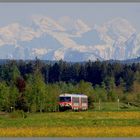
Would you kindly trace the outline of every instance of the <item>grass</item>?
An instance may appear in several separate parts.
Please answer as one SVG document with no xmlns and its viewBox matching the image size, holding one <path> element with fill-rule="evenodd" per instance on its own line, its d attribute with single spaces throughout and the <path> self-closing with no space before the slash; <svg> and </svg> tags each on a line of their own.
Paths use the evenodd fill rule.
<svg viewBox="0 0 140 140">
<path fill-rule="evenodd" d="M 11 118 L 9 114 L 3 115 L 0 116 L 0 136 L 3 137 L 20 137 L 18 136 L 24 137 L 37 136 L 41 137 L 45 136 L 52 137 L 139 137 L 140 135 L 140 111 L 138 111 L 138 108 L 132 108 L 128 111 L 129 110 L 123 111 L 121 108 L 119 111 L 115 110 L 116 104 L 114 104 L 114 111 L 112 108 L 112 111 L 107 111 L 106 109 L 98 111 L 94 111 L 74 112 L 63 112 L 43 113 L 27 114 L 27 118 Z M 110 107 L 113 104 L 112 103 L 104 105 L 104 108 Z M 98 109 L 98 106 L 94 106 L 97 107 Z"/>
<path fill-rule="evenodd" d="M 118 104 L 118 102 L 101 102 L 100 104 L 98 103 L 94 103 L 94 110 L 99 111 L 99 110 L 102 111 L 139 111 L 140 109 L 140 107 L 138 107 L 130 105 L 123 103 L 119 103 L 119 107 Z"/>
<path fill-rule="evenodd" d="M 23 127 L 56 127 L 66 126 L 69 127 L 78 127 L 76 126 L 82 127 L 86 127 L 107 126 L 139 126 L 140 124 L 140 112 L 98 112 L 65 112 L 61 113 L 51 113 L 33 114 L 29 114 L 27 118 L 23 119 L 24 118 L 10 118 L 7 116 L 6 118 L 2 117 L 0 117 L 0 128 L 13 127 L 17 126 L 16 127 L 18 128 Z"/>
</svg>

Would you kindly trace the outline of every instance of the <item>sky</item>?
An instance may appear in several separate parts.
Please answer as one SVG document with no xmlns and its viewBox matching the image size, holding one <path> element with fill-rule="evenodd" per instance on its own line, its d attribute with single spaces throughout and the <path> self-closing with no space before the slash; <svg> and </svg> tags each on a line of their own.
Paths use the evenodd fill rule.
<svg viewBox="0 0 140 140">
<path fill-rule="evenodd" d="M 39 15 L 48 16 L 53 18 L 57 20 L 59 20 L 61 17 L 68 16 L 72 18 L 77 19 L 79 18 L 86 22 L 89 25 L 93 25 L 95 24 L 100 25 L 107 21 L 108 21 L 116 17 L 121 17 L 127 19 L 140 33 L 140 15 L 139 17 L 140 9 L 140 3 L 0 3 L 0 27 L 2 27 L 14 22 L 18 22 L 22 24 L 31 24 L 31 17 L 35 15 Z"/>
</svg>

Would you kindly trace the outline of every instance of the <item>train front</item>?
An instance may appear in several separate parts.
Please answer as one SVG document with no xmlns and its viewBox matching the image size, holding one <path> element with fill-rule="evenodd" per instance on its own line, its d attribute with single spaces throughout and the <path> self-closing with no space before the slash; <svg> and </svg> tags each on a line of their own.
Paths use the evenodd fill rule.
<svg viewBox="0 0 140 140">
<path fill-rule="evenodd" d="M 59 110 L 62 111 L 73 109 L 72 108 L 71 96 L 63 94 L 64 95 L 60 95 L 59 98 Z"/>
</svg>

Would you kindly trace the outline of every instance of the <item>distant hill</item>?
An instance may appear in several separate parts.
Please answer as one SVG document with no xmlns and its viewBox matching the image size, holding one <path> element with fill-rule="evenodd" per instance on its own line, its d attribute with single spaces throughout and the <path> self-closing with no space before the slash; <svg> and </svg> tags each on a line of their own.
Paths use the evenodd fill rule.
<svg viewBox="0 0 140 140">
<path fill-rule="evenodd" d="M 128 59 L 121 62 L 125 63 L 140 63 L 140 57 L 132 59 Z"/>
<path fill-rule="evenodd" d="M 102 61 L 101 62 L 115 63 L 128 64 L 136 63 L 140 63 L 140 57 L 131 59 L 123 60 L 112 60 L 114 59 Z M 39 60 L 46 64 L 53 64 L 57 62 L 60 62 L 58 61 L 57 61 L 53 60 L 55 61 L 51 60 Z M 0 59 L 0 65 L 2 65 L 7 63 L 11 61 L 13 61 L 12 59 Z M 21 61 L 27 62 L 26 63 L 30 62 L 35 61 L 35 59 L 33 60 L 15 60 L 15 58 L 14 61 L 18 62 Z M 66 61 L 66 62 L 71 63 L 85 63 L 88 61 L 84 61 L 70 62 Z"/>
<path fill-rule="evenodd" d="M 140 57 L 131 59 L 121 60 L 112 60 L 114 59 L 110 60 L 107 60 L 107 62 L 112 63 L 117 63 L 115 62 L 120 63 L 128 64 L 135 63 L 140 63 Z"/>
</svg>

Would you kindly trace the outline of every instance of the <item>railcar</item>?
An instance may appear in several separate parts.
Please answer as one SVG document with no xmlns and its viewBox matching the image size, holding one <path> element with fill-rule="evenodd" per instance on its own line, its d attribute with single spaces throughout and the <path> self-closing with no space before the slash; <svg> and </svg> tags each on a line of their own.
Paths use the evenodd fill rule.
<svg viewBox="0 0 140 140">
<path fill-rule="evenodd" d="M 60 111 L 69 110 L 67 109 L 76 110 L 87 110 L 88 108 L 88 96 L 87 96 L 83 94 L 70 94 L 64 93 L 66 94 L 61 94 L 59 97 L 59 107 Z"/>
</svg>

